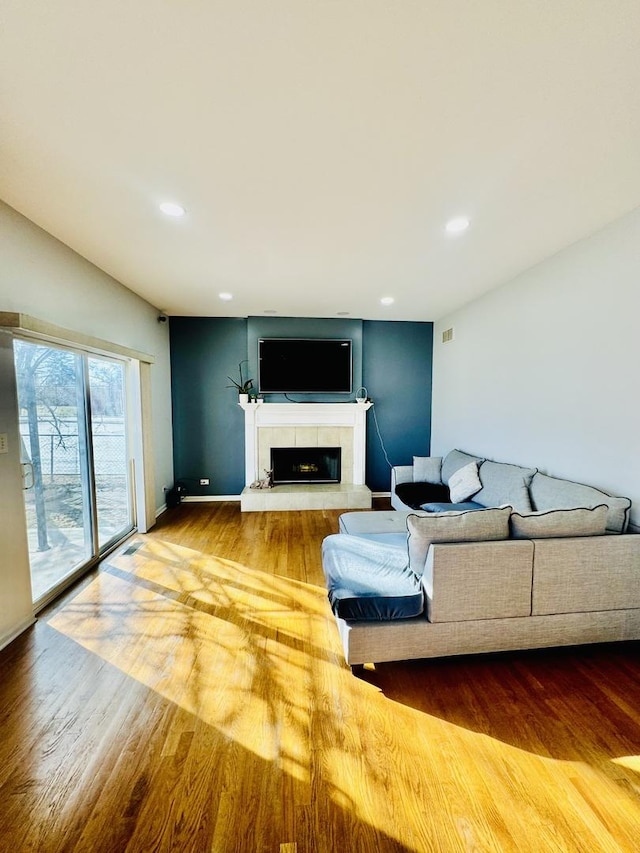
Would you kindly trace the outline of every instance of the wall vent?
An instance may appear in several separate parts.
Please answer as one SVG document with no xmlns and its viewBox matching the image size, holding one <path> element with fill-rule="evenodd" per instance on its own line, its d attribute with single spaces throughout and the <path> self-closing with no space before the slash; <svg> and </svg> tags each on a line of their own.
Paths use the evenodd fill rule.
<svg viewBox="0 0 640 853">
<path fill-rule="evenodd" d="M 442 342 L 444 343 L 452 341 L 454 336 L 454 331 L 453 327 L 443 331 L 442 336 Z"/>
</svg>

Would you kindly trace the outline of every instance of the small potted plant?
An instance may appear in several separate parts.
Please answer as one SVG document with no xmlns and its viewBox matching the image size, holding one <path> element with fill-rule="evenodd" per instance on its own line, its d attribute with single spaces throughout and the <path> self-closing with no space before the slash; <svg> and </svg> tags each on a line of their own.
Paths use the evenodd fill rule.
<svg viewBox="0 0 640 853">
<path fill-rule="evenodd" d="M 236 387 L 238 394 L 238 403 L 247 403 L 249 398 L 249 393 L 253 387 L 253 379 L 244 379 L 242 365 L 249 362 L 245 359 L 239 363 L 238 367 L 239 371 L 239 381 L 234 380 L 231 376 L 227 377 L 232 384 L 225 387 Z"/>
</svg>

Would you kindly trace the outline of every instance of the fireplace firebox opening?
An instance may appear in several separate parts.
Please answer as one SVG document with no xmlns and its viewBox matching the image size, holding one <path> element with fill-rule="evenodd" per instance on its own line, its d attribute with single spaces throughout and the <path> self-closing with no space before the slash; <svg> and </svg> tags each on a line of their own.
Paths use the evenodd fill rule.
<svg viewBox="0 0 640 853">
<path fill-rule="evenodd" d="M 341 483 L 341 447 L 289 447 L 281 448 L 271 447 L 271 458 L 272 480 L 274 485 L 285 484 Z"/>
</svg>

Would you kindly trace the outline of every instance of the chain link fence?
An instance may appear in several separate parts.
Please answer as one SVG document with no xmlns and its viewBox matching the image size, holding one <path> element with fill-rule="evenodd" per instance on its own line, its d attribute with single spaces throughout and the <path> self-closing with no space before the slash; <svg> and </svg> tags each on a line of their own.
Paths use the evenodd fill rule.
<svg viewBox="0 0 640 853">
<path fill-rule="evenodd" d="M 48 508 L 49 521 L 53 521 L 60 529 L 83 525 L 82 475 L 81 460 L 85 457 L 78 432 L 76 421 L 58 422 L 57 426 L 40 421 L 38 438 L 41 481 Z M 128 522 L 129 514 L 128 459 L 126 436 L 121 418 L 102 419 L 94 428 L 93 435 L 94 468 L 96 493 L 101 529 L 115 532 Z M 21 420 L 20 429 L 23 446 L 23 461 L 34 463 L 28 423 L 26 418 Z M 25 493 L 28 519 L 34 512 L 34 494 L 32 489 Z"/>
<path fill-rule="evenodd" d="M 80 460 L 82 456 L 80 449 L 80 440 L 77 429 L 58 429 L 40 422 L 39 427 L 39 446 L 41 471 L 43 484 L 64 483 L 81 477 Z M 94 429 L 93 440 L 94 466 L 96 483 L 108 484 L 126 481 L 127 464 L 127 444 L 122 422 L 119 418 L 116 422 L 101 425 L 100 431 Z M 19 426 L 24 447 L 25 461 L 33 461 L 32 450 L 28 424 L 24 418 Z"/>
</svg>

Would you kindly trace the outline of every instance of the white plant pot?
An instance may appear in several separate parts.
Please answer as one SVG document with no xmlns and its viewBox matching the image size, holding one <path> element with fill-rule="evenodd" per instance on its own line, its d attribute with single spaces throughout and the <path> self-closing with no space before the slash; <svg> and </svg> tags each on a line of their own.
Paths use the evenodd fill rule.
<svg viewBox="0 0 640 853">
<path fill-rule="evenodd" d="M 240 393 L 238 396 L 238 401 L 240 404 L 244 404 L 248 403 L 249 395 L 247 394 Z"/>
</svg>

